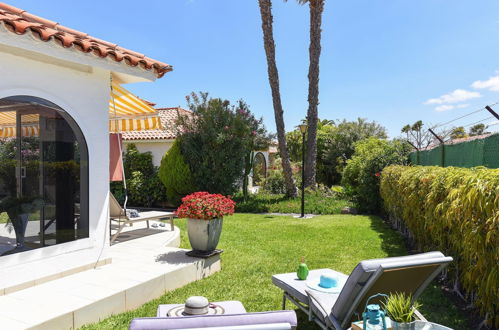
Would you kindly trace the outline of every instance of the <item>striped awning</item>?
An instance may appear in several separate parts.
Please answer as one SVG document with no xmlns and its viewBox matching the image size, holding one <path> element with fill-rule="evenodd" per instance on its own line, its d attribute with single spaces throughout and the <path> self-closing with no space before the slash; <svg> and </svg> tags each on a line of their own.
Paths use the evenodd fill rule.
<svg viewBox="0 0 499 330">
<path fill-rule="evenodd" d="M 158 115 L 148 117 L 140 118 L 122 118 L 124 117 L 114 119 L 110 119 L 109 124 L 109 131 L 114 133 L 118 132 L 135 131 L 150 130 L 157 129 L 161 128 L 161 124 L 160 119 Z"/>
<path fill-rule="evenodd" d="M 113 82 L 111 90 L 111 96 L 109 102 L 109 117 L 110 115 L 109 128 L 109 132 L 118 132 L 135 131 L 161 129 L 161 122 L 157 110 L 153 108 L 145 102 L 118 84 Z"/>
<path fill-rule="evenodd" d="M 111 96 L 109 102 L 109 132 L 123 132 L 162 129 L 158 111 L 142 100 L 116 83 L 112 83 Z M 16 137 L 16 111 L 0 111 L 0 138 Z M 35 114 L 22 116 L 22 136 L 27 137 L 39 135 L 39 116 Z"/>
<path fill-rule="evenodd" d="M 5 138 L 16 137 L 16 111 L 7 111 L 5 112 L 0 112 L 0 138 Z M 29 137 L 38 136 L 39 132 L 39 123 L 38 125 L 39 117 L 37 114 L 30 114 L 21 116 L 22 123 L 21 124 L 21 133 L 23 137 Z"/>
<path fill-rule="evenodd" d="M 21 131 L 22 137 L 35 137 L 39 136 L 39 126 L 37 125 L 25 125 L 21 126 Z M 14 126 L 9 126 L 7 127 L 0 127 L 0 138 L 11 138 L 16 137 L 16 127 Z"/>
</svg>

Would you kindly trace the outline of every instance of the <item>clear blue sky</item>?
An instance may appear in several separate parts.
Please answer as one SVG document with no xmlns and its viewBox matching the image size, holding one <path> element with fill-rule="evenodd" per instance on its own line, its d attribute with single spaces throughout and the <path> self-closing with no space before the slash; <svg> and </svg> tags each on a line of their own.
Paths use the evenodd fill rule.
<svg viewBox="0 0 499 330">
<path fill-rule="evenodd" d="M 444 122 L 499 100 L 499 0 L 417 0 L 326 0 L 323 22 L 319 118 L 336 119 L 363 117 L 376 121 L 387 127 L 391 137 L 397 136 L 402 126 L 420 119 L 433 124 Z M 192 91 L 208 91 L 211 95 L 232 100 L 243 98 L 257 115 L 263 116 L 268 129 L 274 130 L 274 119 L 257 0 L 195 0 L 117 1 L 18 0 L 6 2 L 38 15 L 142 53 L 173 65 L 175 70 L 156 82 L 128 85 L 129 89 L 144 98 L 156 102 L 160 106 L 185 106 L 185 96 Z M 291 1 L 274 0 L 274 35 L 277 45 L 277 58 L 287 130 L 293 129 L 306 114 L 308 82 L 308 8 Z M 487 117 L 488 113 L 481 112 L 454 123 L 462 126 Z"/>
</svg>

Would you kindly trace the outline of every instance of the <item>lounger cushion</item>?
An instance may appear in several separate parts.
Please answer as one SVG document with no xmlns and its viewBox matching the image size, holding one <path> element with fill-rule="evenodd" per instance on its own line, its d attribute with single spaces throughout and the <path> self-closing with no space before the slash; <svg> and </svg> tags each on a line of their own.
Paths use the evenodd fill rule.
<svg viewBox="0 0 499 330">
<path fill-rule="evenodd" d="M 343 320 L 355 298 L 366 283 L 371 275 L 383 264 L 388 263 L 402 263 L 410 266 L 412 262 L 416 262 L 419 260 L 437 258 L 442 258 L 445 256 L 440 252 L 431 252 L 427 253 L 424 253 L 407 256 L 376 259 L 366 260 L 359 263 L 354 269 L 348 278 L 343 289 L 333 305 L 332 311 L 332 316 L 338 320 Z"/>
<path fill-rule="evenodd" d="M 176 329 L 183 329 L 209 327 L 226 327 L 244 325 L 271 324 L 280 323 L 289 323 L 294 329 L 297 325 L 297 319 L 294 311 L 273 311 L 269 312 L 250 313 L 238 314 L 214 315 L 205 316 L 183 317 L 151 318 L 139 318 L 133 319 L 129 327 L 130 330 L 153 330 Z"/>
</svg>

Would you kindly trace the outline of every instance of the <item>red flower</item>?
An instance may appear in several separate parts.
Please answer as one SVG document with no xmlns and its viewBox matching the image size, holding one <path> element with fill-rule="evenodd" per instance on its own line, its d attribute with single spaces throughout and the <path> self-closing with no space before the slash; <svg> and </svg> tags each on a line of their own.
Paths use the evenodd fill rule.
<svg viewBox="0 0 499 330">
<path fill-rule="evenodd" d="M 379 172 L 375 173 L 376 178 L 377 177 L 380 177 L 382 175 L 380 174 L 382 173 Z"/>
<path fill-rule="evenodd" d="M 210 194 L 207 192 L 196 192 L 183 198 L 182 199 L 182 205 L 177 209 L 176 213 L 179 217 L 186 218 L 209 220 L 222 217 L 225 215 L 233 215 L 235 207 L 235 202 L 228 197 L 223 196 L 219 194 Z"/>
</svg>

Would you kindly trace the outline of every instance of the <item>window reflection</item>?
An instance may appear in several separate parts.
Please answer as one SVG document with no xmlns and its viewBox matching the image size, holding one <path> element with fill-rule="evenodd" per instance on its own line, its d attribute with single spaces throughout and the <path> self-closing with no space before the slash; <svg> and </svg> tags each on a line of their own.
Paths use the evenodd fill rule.
<svg viewBox="0 0 499 330">
<path fill-rule="evenodd" d="M 0 255 L 7 255 L 88 237 L 88 170 L 86 145 L 78 126 L 64 111 L 48 101 L 30 97 L 13 97 L 0 100 Z"/>
</svg>

